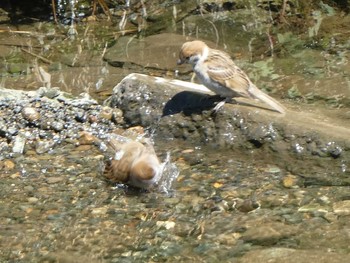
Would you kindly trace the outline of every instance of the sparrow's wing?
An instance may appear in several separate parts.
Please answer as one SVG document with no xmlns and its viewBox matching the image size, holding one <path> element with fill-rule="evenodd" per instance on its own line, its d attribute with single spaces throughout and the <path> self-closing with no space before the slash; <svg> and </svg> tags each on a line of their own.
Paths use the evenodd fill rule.
<svg viewBox="0 0 350 263">
<path fill-rule="evenodd" d="M 258 99 L 272 107 L 277 111 L 284 114 L 285 112 L 285 107 L 276 100 L 271 97 L 260 90 L 252 83 L 247 75 L 237 66 L 235 64 L 228 54 L 220 51 L 215 50 L 211 50 L 205 63 L 207 69 L 207 73 L 211 79 L 232 90 L 241 96 L 253 98 Z"/>
<path fill-rule="evenodd" d="M 124 162 L 120 160 L 111 160 L 110 168 L 109 171 L 106 176 L 109 180 L 116 182 L 122 183 L 126 183 L 129 179 L 130 170 L 130 166 L 131 166 L 129 162 Z"/>
<path fill-rule="evenodd" d="M 129 178 L 132 166 L 136 159 L 140 157 L 143 151 L 145 151 L 145 146 L 138 142 L 132 141 L 121 145 L 119 151 L 117 151 L 115 159 L 111 160 L 110 172 L 107 178 L 113 181 L 125 183 L 129 180 Z"/>
<path fill-rule="evenodd" d="M 207 72 L 210 78 L 222 84 L 222 85 L 232 89 L 236 92 L 240 94 L 245 97 L 250 97 L 247 91 L 251 83 L 248 77 L 233 61 L 228 54 L 220 51 L 215 50 L 211 50 L 207 60 L 206 59 Z"/>
</svg>

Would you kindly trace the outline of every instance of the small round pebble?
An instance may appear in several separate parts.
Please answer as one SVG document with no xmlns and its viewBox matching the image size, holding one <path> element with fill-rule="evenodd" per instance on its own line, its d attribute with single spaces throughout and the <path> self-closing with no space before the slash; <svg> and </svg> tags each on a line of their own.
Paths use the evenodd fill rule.
<svg viewBox="0 0 350 263">
<path fill-rule="evenodd" d="M 22 115 L 24 119 L 30 122 L 34 122 L 40 119 L 40 114 L 35 108 L 31 107 L 24 107 L 22 110 Z"/>
</svg>

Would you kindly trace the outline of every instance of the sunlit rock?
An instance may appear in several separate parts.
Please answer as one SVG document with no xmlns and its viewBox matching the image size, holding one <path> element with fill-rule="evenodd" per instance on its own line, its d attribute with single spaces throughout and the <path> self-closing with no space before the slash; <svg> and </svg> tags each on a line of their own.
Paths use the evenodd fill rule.
<svg viewBox="0 0 350 263">
<path fill-rule="evenodd" d="M 23 118 L 30 122 L 34 122 L 40 119 L 40 113 L 35 108 L 31 107 L 24 107 L 22 110 L 22 114 Z"/>
</svg>

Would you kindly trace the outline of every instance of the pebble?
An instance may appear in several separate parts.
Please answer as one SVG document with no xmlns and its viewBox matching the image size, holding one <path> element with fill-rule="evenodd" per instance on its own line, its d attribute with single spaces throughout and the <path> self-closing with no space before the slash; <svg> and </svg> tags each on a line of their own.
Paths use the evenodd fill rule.
<svg viewBox="0 0 350 263">
<path fill-rule="evenodd" d="M 0 161 L 0 170 L 6 171 L 10 171 L 14 169 L 15 167 L 15 163 L 13 161 L 9 160 L 3 160 L 5 161 Z"/>
<path fill-rule="evenodd" d="M 297 182 L 298 184 L 298 177 L 297 177 L 293 175 L 289 174 L 290 175 L 285 176 L 282 181 L 283 186 L 286 188 L 294 188 L 298 187 Z"/>
<path fill-rule="evenodd" d="M 29 197 L 28 200 L 29 203 L 37 203 L 39 199 L 35 197 Z"/>
<path fill-rule="evenodd" d="M 176 222 L 170 221 L 158 221 L 157 220 L 156 225 L 161 228 L 162 227 L 163 227 L 168 230 L 174 228 L 176 224 L 174 223 Z"/>
<path fill-rule="evenodd" d="M 91 210 L 91 214 L 99 215 L 104 214 L 106 214 L 108 209 L 107 207 L 100 207 L 98 208 L 94 208 Z"/>
<path fill-rule="evenodd" d="M 317 203 L 313 203 L 309 204 L 302 206 L 298 209 L 298 212 L 305 213 L 325 213 L 329 212 L 329 208 L 325 206 L 321 205 Z"/>
<path fill-rule="evenodd" d="M 113 108 L 113 116 L 112 120 L 117 124 L 123 124 L 124 122 L 123 116 L 123 112 L 122 110 L 117 108 Z"/>
<path fill-rule="evenodd" d="M 294 226 L 276 222 L 271 222 L 249 227 L 246 232 L 242 233 L 242 239 L 247 242 L 250 242 L 257 245 L 262 245 L 266 246 L 268 245 L 272 245 L 276 243 L 280 240 L 296 234 L 298 229 Z"/>
<path fill-rule="evenodd" d="M 36 144 L 36 148 L 35 146 L 36 151 L 38 154 L 42 154 L 51 150 L 52 150 L 56 143 L 52 140 L 41 140 L 43 141 L 38 141 Z"/>
<path fill-rule="evenodd" d="M 111 120 L 113 116 L 113 109 L 107 106 L 103 107 L 100 113 L 100 118 L 107 119 L 107 120 Z"/>
<path fill-rule="evenodd" d="M 26 139 L 24 135 L 22 134 L 20 134 L 16 136 L 14 141 L 12 151 L 13 153 L 17 153 L 22 154 L 24 150 L 25 142 L 26 144 Z"/>
<path fill-rule="evenodd" d="M 53 121 L 51 125 L 51 126 L 54 131 L 59 132 L 63 130 L 64 130 L 64 123 L 60 121 Z"/>
<path fill-rule="evenodd" d="M 91 145 L 99 141 L 98 140 L 94 135 L 93 135 L 87 132 L 81 132 L 80 135 L 79 140 L 79 144 L 82 145 Z"/>
<path fill-rule="evenodd" d="M 54 184 L 62 182 L 64 179 L 63 177 L 48 177 L 47 179 L 46 177 L 46 182 L 49 184 Z"/>
<path fill-rule="evenodd" d="M 340 201 L 333 204 L 333 210 L 336 215 L 342 216 L 346 216 L 350 215 L 350 200 L 342 200 L 344 201 Z"/>
<path fill-rule="evenodd" d="M 242 212 L 247 213 L 254 210 L 259 208 L 260 207 L 259 203 L 254 200 L 248 199 L 243 200 L 238 198 L 234 200 L 234 208 Z"/>
<path fill-rule="evenodd" d="M 22 115 L 24 119 L 30 122 L 34 122 L 40 119 L 40 114 L 35 108 L 31 107 L 24 107 L 22 111 Z"/>
<path fill-rule="evenodd" d="M 10 178 L 15 179 L 15 178 L 19 178 L 21 176 L 20 172 L 16 172 L 16 173 L 10 175 Z"/>
<path fill-rule="evenodd" d="M 265 170 L 269 173 L 275 174 L 279 174 L 281 171 L 282 170 L 278 167 L 269 167 Z"/>
<path fill-rule="evenodd" d="M 82 123 L 86 122 L 88 117 L 87 118 L 87 113 L 83 110 L 81 109 L 77 109 L 77 110 L 75 114 L 75 120 Z"/>
</svg>

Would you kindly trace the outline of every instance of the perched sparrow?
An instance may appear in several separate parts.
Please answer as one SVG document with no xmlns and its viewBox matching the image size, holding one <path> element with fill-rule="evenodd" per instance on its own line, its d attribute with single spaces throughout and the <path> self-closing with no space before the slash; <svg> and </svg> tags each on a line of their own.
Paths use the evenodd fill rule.
<svg viewBox="0 0 350 263">
<path fill-rule="evenodd" d="M 286 109 L 277 101 L 260 90 L 253 84 L 249 78 L 233 61 L 227 53 L 217 50 L 209 48 L 204 42 L 196 40 L 194 41 L 184 43 L 181 49 L 179 56 L 178 64 L 188 63 L 191 64 L 196 75 L 207 88 L 219 95 L 226 98 L 223 102 L 219 103 L 214 109 L 217 110 L 232 98 L 235 97 L 243 97 L 257 99 L 265 103 L 284 115 Z"/>
<path fill-rule="evenodd" d="M 159 161 L 151 144 L 147 144 L 145 145 L 136 141 L 132 141 L 121 144 L 116 144 L 112 145 L 116 150 L 116 156 L 111 162 L 109 174 L 110 175 L 106 177 L 109 179 L 116 182 L 125 183 L 131 185 L 135 187 L 147 189 L 153 186 L 160 179 L 161 173 L 161 164 Z"/>
</svg>

